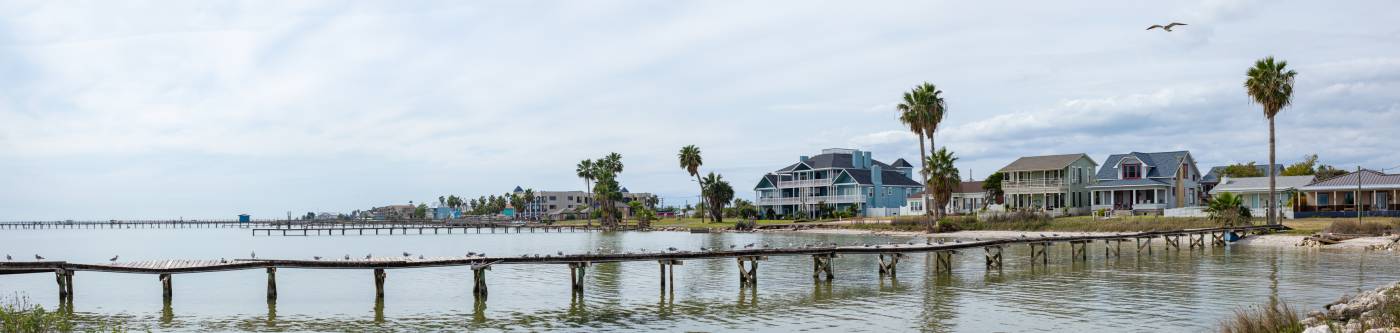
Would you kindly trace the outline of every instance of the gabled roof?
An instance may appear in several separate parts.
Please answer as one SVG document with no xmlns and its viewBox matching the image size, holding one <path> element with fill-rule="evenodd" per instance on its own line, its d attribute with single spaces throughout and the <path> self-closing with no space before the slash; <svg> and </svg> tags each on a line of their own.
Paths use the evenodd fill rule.
<svg viewBox="0 0 1400 333">
<path fill-rule="evenodd" d="M 1022 171 L 1056 170 L 1065 168 L 1081 158 L 1088 158 L 1087 154 L 1079 153 L 1075 154 L 1049 155 L 1021 157 L 999 170 L 999 172 Z"/>
<path fill-rule="evenodd" d="M 778 181 L 778 176 L 774 174 L 766 174 L 755 187 L 754 189 L 775 188 Z"/>
<path fill-rule="evenodd" d="M 1362 189 L 1387 189 L 1400 188 L 1400 175 L 1394 174 L 1387 174 L 1372 170 L 1362 170 L 1331 178 L 1317 181 L 1311 184 L 1302 187 L 1301 190 L 1338 190 L 1357 189 L 1358 187 Z"/>
<path fill-rule="evenodd" d="M 903 158 L 899 158 L 894 162 L 890 165 L 896 168 L 911 168 L 914 166 L 908 162 L 904 159 Z"/>
<path fill-rule="evenodd" d="M 883 185 L 896 186 L 921 186 L 923 185 L 907 177 L 902 173 L 892 170 L 882 170 L 881 175 Z M 858 184 L 865 185 L 874 185 L 871 176 L 871 170 L 865 169 L 847 169 L 845 170 Z"/>
<path fill-rule="evenodd" d="M 959 189 L 955 193 L 980 193 L 986 191 L 982 188 L 984 181 L 964 181 L 960 183 Z"/>
<path fill-rule="evenodd" d="M 1106 180 L 1118 180 L 1118 166 L 1124 158 L 1133 157 L 1141 161 L 1148 166 L 1145 171 L 1143 178 L 1168 178 L 1173 176 L 1177 173 L 1183 159 L 1190 155 L 1188 151 L 1144 153 L 1136 152 L 1124 154 L 1114 154 L 1106 159 L 1096 175 L 1096 177 L 1101 183 Z"/>
<path fill-rule="evenodd" d="M 1208 173 L 1202 176 L 1201 182 L 1212 183 L 1219 182 L 1222 175 L 1227 166 L 1215 166 L 1210 169 Z M 1268 175 L 1268 165 L 1255 165 L 1256 169 L 1263 175 Z M 1275 174 L 1281 173 L 1284 169 L 1283 164 L 1274 164 Z"/>
<path fill-rule="evenodd" d="M 1225 177 L 1222 182 L 1211 190 L 1209 194 L 1215 194 L 1225 192 L 1253 192 L 1268 191 L 1269 181 L 1269 177 L 1241 177 L 1237 178 L 1229 177 Z M 1308 176 L 1277 176 L 1275 187 L 1279 190 L 1296 189 L 1309 184 L 1314 181 L 1315 177 L 1310 175 Z"/>
<path fill-rule="evenodd" d="M 513 192 L 522 192 L 524 191 L 521 186 L 516 186 Z"/>
</svg>

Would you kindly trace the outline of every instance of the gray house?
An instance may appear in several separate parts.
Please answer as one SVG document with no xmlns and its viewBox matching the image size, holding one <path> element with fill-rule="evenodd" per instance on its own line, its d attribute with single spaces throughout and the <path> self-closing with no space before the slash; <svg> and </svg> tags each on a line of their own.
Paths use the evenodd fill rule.
<svg viewBox="0 0 1400 333">
<path fill-rule="evenodd" d="M 1188 151 L 1115 154 L 1106 159 L 1096 176 L 1096 183 L 1087 187 L 1093 194 L 1093 210 L 1110 210 L 1115 214 L 1161 214 L 1165 209 L 1198 206 L 1201 190 L 1199 182 L 1201 175 L 1195 164 L 1195 160 Z"/>
<path fill-rule="evenodd" d="M 922 191 L 922 185 L 915 180 L 914 166 L 901 158 L 889 164 L 872 159 L 871 153 L 853 149 L 830 148 L 822 150 L 821 154 L 814 156 L 801 156 L 796 163 L 766 174 L 754 188 L 760 213 L 767 217 L 798 215 L 812 216 L 820 204 L 826 205 L 843 212 L 853 206 L 864 216 L 880 216 L 897 215 L 907 196 Z"/>
</svg>

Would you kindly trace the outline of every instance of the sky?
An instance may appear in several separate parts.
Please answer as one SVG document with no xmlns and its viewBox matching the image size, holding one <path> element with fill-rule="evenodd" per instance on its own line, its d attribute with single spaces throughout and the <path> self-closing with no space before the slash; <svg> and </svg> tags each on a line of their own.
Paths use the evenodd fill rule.
<svg viewBox="0 0 1400 333">
<path fill-rule="evenodd" d="M 1316 152 L 1327 165 L 1381 169 L 1400 167 L 1396 136 L 1400 131 L 1400 25 L 1394 24 L 1400 1 L 1090 1 L 1018 2 L 948 1 L 589 1 L 182 1 L 118 2 L 12 1 L 0 2 L 0 221 L 201 218 L 233 218 L 238 212 L 266 218 L 436 200 L 441 195 L 477 196 L 507 192 L 518 185 L 539 190 L 583 190 L 584 184 L 574 173 L 576 162 L 616 152 L 623 156 L 622 184 L 634 192 L 657 192 L 669 205 L 695 201 L 697 186 L 676 160 L 678 148 L 693 143 L 703 151 L 702 172 L 719 172 L 746 199 L 760 176 L 831 147 L 871 150 L 877 160 L 918 159 L 918 143 L 896 117 L 901 93 L 926 80 L 941 89 L 950 108 L 934 144 L 954 151 L 963 176 L 979 179 L 1021 156 L 1085 152 L 1100 162 L 1111 153 L 1190 150 L 1202 167 L 1267 160 L 1267 121 L 1242 88 L 1245 72 L 1258 58 L 1277 56 L 1298 72 L 1294 104 L 1276 117 L 1278 159 L 1284 164 Z M 1174 21 L 1188 23 L 1169 32 L 1144 28 Z"/>
</svg>

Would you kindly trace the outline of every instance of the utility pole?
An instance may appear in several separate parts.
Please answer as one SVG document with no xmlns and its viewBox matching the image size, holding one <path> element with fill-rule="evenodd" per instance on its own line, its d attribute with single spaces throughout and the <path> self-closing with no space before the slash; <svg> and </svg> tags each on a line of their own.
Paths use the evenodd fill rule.
<svg viewBox="0 0 1400 333">
<path fill-rule="evenodd" d="M 1362 224 L 1362 216 L 1361 193 L 1361 188 L 1362 184 L 1361 179 L 1361 166 L 1358 165 L 1357 170 L 1356 176 L 1357 180 L 1357 189 L 1356 193 L 1354 197 L 1354 202 L 1356 205 L 1358 224 Z"/>
</svg>

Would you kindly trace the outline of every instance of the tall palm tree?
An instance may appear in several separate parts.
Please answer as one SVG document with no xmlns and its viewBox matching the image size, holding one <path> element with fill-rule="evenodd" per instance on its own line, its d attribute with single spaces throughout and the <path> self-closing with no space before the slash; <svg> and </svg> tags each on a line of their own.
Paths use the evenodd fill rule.
<svg viewBox="0 0 1400 333">
<path fill-rule="evenodd" d="M 700 176 L 697 168 L 703 164 L 700 150 L 694 145 L 688 145 L 680 149 L 678 156 L 680 167 L 687 171 L 690 175 L 696 178 L 697 184 L 700 188 L 700 203 L 705 202 L 704 185 Z"/>
<path fill-rule="evenodd" d="M 910 91 L 903 93 L 903 103 L 897 104 L 896 109 L 900 112 L 899 121 L 909 127 L 909 129 L 917 135 L 919 143 L 920 162 L 925 163 L 927 159 L 924 127 L 928 122 L 929 114 L 928 109 L 929 104 L 927 96 L 918 86 Z M 928 196 L 931 194 L 931 189 L 927 184 L 927 165 L 923 164 L 920 172 L 925 181 L 920 183 L 925 183 L 923 201 L 924 207 L 930 207 Z M 926 209 L 924 214 L 929 215 L 933 213 Z"/>
<path fill-rule="evenodd" d="M 538 219 L 537 213 L 537 207 L 535 207 L 534 202 L 536 198 L 535 194 L 532 188 L 530 189 L 525 189 L 523 196 L 524 203 L 527 209 L 531 213 L 530 215 L 532 219 Z"/>
<path fill-rule="evenodd" d="M 951 197 L 952 193 L 957 190 L 961 183 L 960 173 L 955 164 L 958 158 L 944 147 L 933 153 L 926 162 L 926 172 L 930 175 L 927 185 L 933 189 L 933 197 L 935 197 L 937 203 L 947 202 Z M 937 212 L 936 218 L 941 218 L 945 207 L 941 205 L 937 207 L 928 207 Z"/>
<path fill-rule="evenodd" d="M 1286 68 L 1287 61 L 1277 61 L 1271 56 L 1259 60 L 1246 72 L 1247 78 L 1244 85 L 1253 102 L 1261 105 L 1269 124 L 1269 191 L 1267 211 L 1267 220 L 1269 224 L 1276 224 L 1276 193 L 1275 150 L 1275 129 L 1274 118 L 1283 109 L 1291 104 L 1296 72 Z"/>
<path fill-rule="evenodd" d="M 584 159 L 577 164 L 576 171 L 577 176 L 585 181 L 586 189 L 586 193 L 591 194 L 592 193 L 591 182 L 594 176 L 594 162 L 590 159 Z M 591 210 L 587 217 L 587 226 L 591 228 Z M 586 203 L 591 207 L 592 205 L 592 200 L 591 199 Z"/>
</svg>

